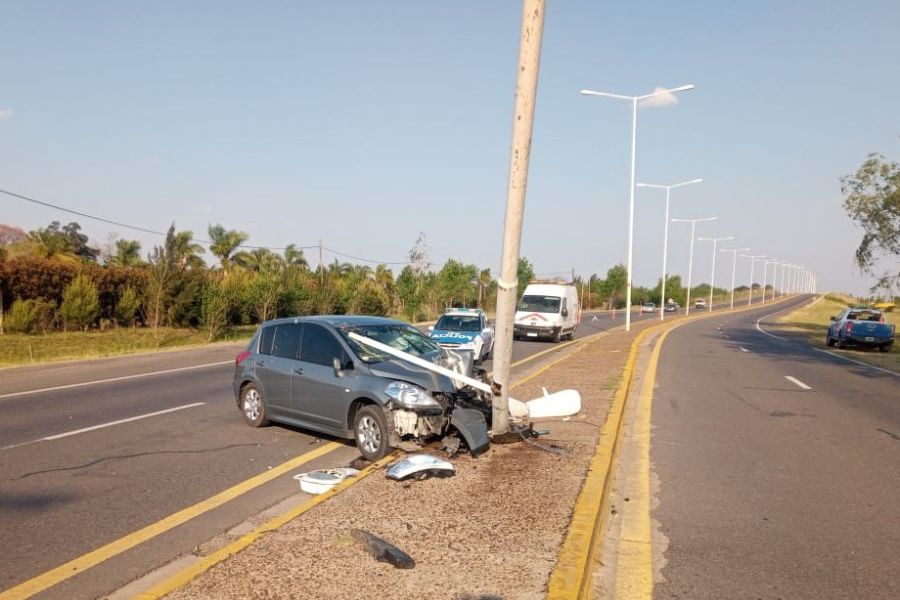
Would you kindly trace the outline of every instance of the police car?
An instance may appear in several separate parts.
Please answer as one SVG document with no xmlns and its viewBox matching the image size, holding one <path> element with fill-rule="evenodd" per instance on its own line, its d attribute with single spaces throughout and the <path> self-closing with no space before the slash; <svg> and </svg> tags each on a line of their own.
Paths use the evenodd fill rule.
<svg viewBox="0 0 900 600">
<path fill-rule="evenodd" d="M 429 327 L 430 338 L 446 349 L 472 351 L 477 363 L 489 358 L 493 350 L 494 338 L 494 330 L 483 311 L 479 309 L 448 309 L 438 320 L 434 326 Z"/>
</svg>

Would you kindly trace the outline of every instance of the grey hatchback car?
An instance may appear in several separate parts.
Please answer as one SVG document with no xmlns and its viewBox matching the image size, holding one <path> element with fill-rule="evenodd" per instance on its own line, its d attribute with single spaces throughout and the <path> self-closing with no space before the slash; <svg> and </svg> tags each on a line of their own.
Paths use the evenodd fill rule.
<svg viewBox="0 0 900 600">
<path fill-rule="evenodd" d="M 364 345 L 348 336 L 353 332 L 441 366 L 460 369 L 460 356 L 443 349 L 417 329 L 403 322 L 378 317 L 356 316 L 313 316 L 272 320 L 262 324 L 245 350 L 237 356 L 233 384 L 238 407 L 248 425 L 259 427 L 274 421 L 354 440 L 363 456 L 370 460 L 380 459 L 403 440 L 421 441 L 456 430 L 474 455 L 488 447 L 487 420 L 490 414 L 490 403 L 481 392 L 455 383 L 452 379 Z"/>
</svg>

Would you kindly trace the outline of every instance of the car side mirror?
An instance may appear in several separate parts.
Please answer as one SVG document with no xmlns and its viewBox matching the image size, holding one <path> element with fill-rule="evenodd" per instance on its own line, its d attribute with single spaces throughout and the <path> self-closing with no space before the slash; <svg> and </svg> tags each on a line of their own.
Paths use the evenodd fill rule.
<svg viewBox="0 0 900 600">
<path fill-rule="evenodd" d="M 485 327 L 482 331 L 482 333 L 487 334 L 487 333 L 491 333 L 492 329 L 489 327 Z"/>
<path fill-rule="evenodd" d="M 343 377 L 344 373 L 343 365 L 339 357 L 334 357 L 332 363 L 334 374 L 337 378 Z"/>
<path fill-rule="evenodd" d="M 564 318 L 568 316 L 568 310 L 565 308 L 563 308 L 561 312 L 561 314 Z"/>
<path fill-rule="evenodd" d="M 831 316 L 830 319 L 832 321 L 836 321 L 836 317 L 835 316 Z"/>
</svg>

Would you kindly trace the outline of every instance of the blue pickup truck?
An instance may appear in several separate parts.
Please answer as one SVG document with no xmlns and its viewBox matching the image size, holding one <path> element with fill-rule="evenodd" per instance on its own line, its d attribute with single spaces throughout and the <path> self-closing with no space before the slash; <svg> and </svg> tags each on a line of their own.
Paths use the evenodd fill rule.
<svg viewBox="0 0 900 600">
<path fill-rule="evenodd" d="M 828 346 L 836 346 L 841 349 L 851 345 L 863 347 L 876 347 L 883 352 L 889 352 L 893 345 L 895 330 L 894 325 L 886 323 L 882 311 L 872 308 L 859 307 L 855 308 L 847 308 L 836 316 L 831 317 L 831 323 L 828 329 L 826 342 Z"/>
</svg>

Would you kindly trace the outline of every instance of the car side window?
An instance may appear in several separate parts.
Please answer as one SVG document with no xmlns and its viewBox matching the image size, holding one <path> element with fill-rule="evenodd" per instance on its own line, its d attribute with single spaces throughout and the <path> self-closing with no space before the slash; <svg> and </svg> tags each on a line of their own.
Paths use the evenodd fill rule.
<svg viewBox="0 0 900 600">
<path fill-rule="evenodd" d="M 341 364 L 346 364 L 349 359 L 336 337 L 322 325 L 308 323 L 302 340 L 301 359 L 303 361 L 326 366 L 332 366 L 334 357 L 341 359 Z"/>
<path fill-rule="evenodd" d="M 259 348 L 258 353 L 264 355 L 272 355 L 272 345 L 276 327 L 274 326 L 268 326 L 263 329 L 260 336 Z"/>
<path fill-rule="evenodd" d="M 274 338 L 272 346 L 272 354 L 277 357 L 295 360 L 297 360 L 300 348 L 301 329 L 301 325 L 296 323 L 289 323 L 276 325 Z"/>
</svg>

